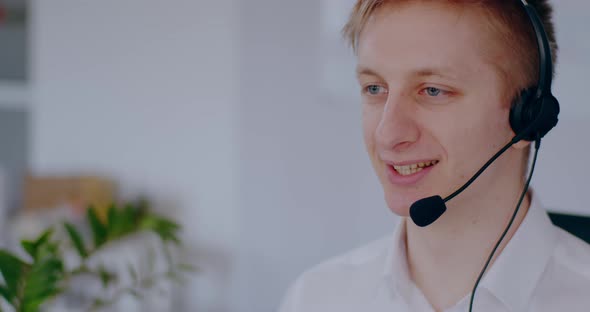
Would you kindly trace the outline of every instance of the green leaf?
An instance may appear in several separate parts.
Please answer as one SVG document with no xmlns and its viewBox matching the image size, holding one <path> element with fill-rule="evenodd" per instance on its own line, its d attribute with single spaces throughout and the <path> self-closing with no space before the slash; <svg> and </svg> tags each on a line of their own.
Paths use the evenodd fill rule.
<svg viewBox="0 0 590 312">
<path fill-rule="evenodd" d="M 36 263 L 42 259 L 50 258 L 54 258 L 58 256 L 60 252 L 59 243 L 57 242 L 48 242 L 46 243 L 38 246 L 37 249 L 37 254 L 35 260 Z"/>
<path fill-rule="evenodd" d="M 107 215 L 107 228 L 108 236 L 112 238 L 117 236 L 119 230 L 118 227 L 118 215 L 116 206 L 113 204 L 108 208 Z"/>
<path fill-rule="evenodd" d="M 117 207 L 113 205 L 109 209 L 107 213 L 107 217 L 108 221 L 107 226 L 109 239 L 118 238 L 137 230 L 135 218 L 136 214 L 137 214 L 136 209 L 129 205 L 122 209 L 118 209 Z"/>
<path fill-rule="evenodd" d="M 6 301 L 10 302 L 12 301 L 11 294 L 5 286 L 1 285 L 0 286 L 0 294 Z"/>
<path fill-rule="evenodd" d="M 53 233 L 53 228 L 49 228 L 40 235 L 35 242 L 37 246 L 39 246 L 45 244 L 49 241 L 49 239 Z"/>
<path fill-rule="evenodd" d="M 3 277 L 6 284 L 6 288 L 7 294 L 10 298 L 9 302 L 13 302 L 19 293 L 19 286 L 21 283 L 23 278 L 30 266 L 26 263 L 20 259 L 8 252 L 4 250 L 0 250 L 0 271 Z"/>
<path fill-rule="evenodd" d="M 82 237 L 76 228 L 71 224 L 65 221 L 64 226 L 69 236 L 69 237 L 73 244 L 79 255 L 82 259 L 86 259 L 88 256 L 88 252 L 84 244 Z"/>
<path fill-rule="evenodd" d="M 44 293 L 48 287 L 57 287 L 57 283 L 64 273 L 63 262 L 59 259 L 55 257 L 51 258 L 43 259 L 42 261 L 34 263 L 25 279 L 25 296 L 34 297 L 39 293 Z"/>
<path fill-rule="evenodd" d="M 22 242 L 21 240 L 21 245 L 26 252 L 34 259 L 35 259 L 37 252 L 37 247 L 35 243 L 35 242 L 24 240 Z"/>
<path fill-rule="evenodd" d="M 38 311 L 40 306 L 45 302 L 59 294 L 63 291 L 60 286 L 60 282 L 63 281 L 64 268 L 62 260 L 55 254 L 46 253 L 44 257 L 33 263 L 29 271 L 24 280 L 20 311 L 25 311 L 29 312 Z"/>
<path fill-rule="evenodd" d="M 107 228 L 99 219 L 94 208 L 95 207 L 90 207 L 87 212 L 87 217 L 91 227 L 93 235 L 95 249 L 99 247 L 105 243 L 107 239 Z"/>
<path fill-rule="evenodd" d="M 23 303 L 22 304 L 21 308 L 19 310 L 23 312 L 36 312 L 40 311 L 40 308 L 41 304 L 47 299 L 41 298 L 37 299 L 33 299 Z"/>
<path fill-rule="evenodd" d="M 49 243 L 49 239 L 53 232 L 53 228 L 49 228 L 49 229 L 45 231 L 34 241 L 25 240 L 21 241 L 21 245 L 26 252 L 35 260 L 38 258 L 38 251 L 40 247 L 45 245 Z"/>
<path fill-rule="evenodd" d="M 153 215 L 149 215 L 144 217 L 140 224 L 140 228 L 146 230 L 155 232 L 163 241 L 172 241 L 178 244 L 180 243 L 177 233 L 181 227 L 179 225 L 171 220 L 166 218 Z"/>
<path fill-rule="evenodd" d="M 127 204 L 122 210 L 120 214 L 121 218 L 122 233 L 127 234 L 138 230 L 138 218 L 139 214 L 137 208 L 130 204 Z"/>
<path fill-rule="evenodd" d="M 21 311 L 32 312 L 39 311 L 40 306 L 47 301 L 59 295 L 62 291 L 61 289 L 54 287 L 47 286 L 45 292 L 38 292 L 35 296 L 24 298 L 22 302 Z"/>
</svg>

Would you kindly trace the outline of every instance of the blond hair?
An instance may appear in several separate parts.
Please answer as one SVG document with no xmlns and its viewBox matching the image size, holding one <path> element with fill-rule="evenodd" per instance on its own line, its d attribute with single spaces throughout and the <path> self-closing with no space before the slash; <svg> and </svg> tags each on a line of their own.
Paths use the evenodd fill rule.
<svg viewBox="0 0 590 312">
<path fill-rule="evenodd" d="M 499 37 L 505 41 L 506 45 L 517 57 L 522 70 L 514 72 L 507 72 L 510 68 L 502 70 L 513 89 L 508 92 L 514 97 L 523 89 L 530 87 L 537 82 L 539 62 L 538 47 L 534 31 L 526 14 L 516 1 L 498 0 L 446 0 L 449 5 L 470 5 L 486 13 L 490 28 L 498 32 Z M 355 5 L 342 31 L 343 35 L 349 42 L 356 53 L 361 32 L 372 16 L 379 10 L 386 6 L 391 6 L 409 2 L 413 0 L 358 0 Z M 535 8 L 545 27 L 551 45 L 553 61 L 556 62 L 558 46 L 556 42 L 554 26 L 552 20 L 552 8 L 547 0 L 531 0 L 527 2 Z"/>
</svg>

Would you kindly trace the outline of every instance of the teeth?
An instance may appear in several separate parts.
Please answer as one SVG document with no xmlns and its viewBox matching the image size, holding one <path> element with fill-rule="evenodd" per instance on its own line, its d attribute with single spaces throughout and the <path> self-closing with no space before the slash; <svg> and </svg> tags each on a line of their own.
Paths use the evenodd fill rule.
<svg viewBox="0 0 590 312">
<path fill-rule="evenodd" d="M 437 164 L 439 162 L 435 160 L 434 161 L 422 162 L 421 163 L 402 166 L 394 166 L 394 168 L 400 175 L 404 176 L 414 174 L 421 171 L 426 167 Z"/>
</svg>

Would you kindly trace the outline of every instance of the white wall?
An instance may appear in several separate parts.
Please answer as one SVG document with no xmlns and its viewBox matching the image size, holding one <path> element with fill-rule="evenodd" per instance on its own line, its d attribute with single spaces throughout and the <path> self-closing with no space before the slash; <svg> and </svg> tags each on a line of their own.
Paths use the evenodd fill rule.
<svg viewBox="0 0 590 312">
<path fill-rule="evenodd" d="M 590 208 L 586 196 L 589 184 L 590 167 L 580 164 L 590 158 L 590 141 L 587 137 L 590 133 L 590 107 L 587 95 L 587 76 L 590 71 L 590 36 L 584 33 L 590 26 L 587 13 L 590 8 L 590 2 L 583 0 L 555 1 L 555 18 L 558 42 L 560 47 L 557 68 L 557 75 L 553 88 L 554 92 L 561 104 L 560 123 L 546 138 L 539 153 L 538 167 L 532 184 L 541 196 L 546 208 L 579 214 L 590 215 Z"/>
<path fill-rule="evenodd" d="M 321 44 L 326 38 L 322 30 L 323 4 L 316 0 L 283 1 L 269 0 L 249 0 L 241 8 L 240 50 L 240 132 L 238 141 L 240 145 L 240 220 L 242 228 L 241 235 L 238 287 L 241 291 L 239 298 L 239 311 L 269 311 L 278 301 L 293 278 L 308 266 L 387 232 L 394 217 L 389 215 L 383 203 L 380 188 L 376 185 L 367 192 L 365 182 L 376 183 L 365 156 L 361 139 L 360 116 L 356 87 L 336 95 L 328 92 L 330 75 L 325 72 L 325 61 L 336 58 L 349 63 L 339 64 L 344 75 L 335 78 L 349 86 L 354 79 L 354 66 L 345 47 L 341 47 L 340 54 L 327 53 L 336 51 L 333 46 Z"/>
<path fill-rule="evenodd" d="M 233 254 L 238 227 L 236 199 L 237 155 L 235 134 L 237 98 L 236 45 L 237 13 L 231 0 L 201 1 L 186 1 L 107 0 L 101 1 L 39 0 L 32 2 L 32 36 L 33 130 L 32 163 L 34 171 L 41 174 L 90 172 L 112 176 L 120 183 L 123 196 L 131 197 L 141 193 L 153 196 L 160 207 L 176 217 L 184 224 L 187 243 L 192 249 L 192 259 L 204 269 L 187 288 L 175 311 L 205 311 L 226 311 Z"/>
<path fill-rule="evenodd" d="M 179 302 L 174 311 L 257 312 L 274 310 L 290 281 L 306 267 L 388 232 L 396 219 L 388 213 L 362 147 L 357 91 L 353 77 L 354 60 L 337 35 L 339 25 L 352 1 L 324 0 L 173 1 L 137 0 L 119 1 L 38 0 L 33 2 L 33 69 L 34 95 L 33 166 L 37 173 L 92 171 L 114 175 L 120 182 L 125 196 L 148 192 L 183 221 L 195 261 L 205 269 L 178 296 Z M 588 23 L 581 12 L 589 3 L 579 0 L 559 6 L 557 12 L 561 52 L 559 74 L 555 87 L 563 105 L 562 122 L 544 143 L 534 185 L 549 207 L 590 214 L 583 199 L 589 168 L 568 166 L 590 157 L 590 146 L 580 134 L 589 132 L 590 109 L 581 99 L 585 99 L 584 73 L 590 70 L 588 39 L 577 35 Z"/>
</svg>

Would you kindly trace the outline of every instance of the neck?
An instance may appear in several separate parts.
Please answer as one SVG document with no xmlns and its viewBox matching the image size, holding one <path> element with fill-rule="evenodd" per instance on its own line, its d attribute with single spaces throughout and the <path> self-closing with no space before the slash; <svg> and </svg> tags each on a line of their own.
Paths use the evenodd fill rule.
<svg viewBox="0 0 590 312">
<path fill-rule="evenodd" d="M 473 286 L 479 274 L 497 241 L 507 225 L 514 212 L 522 187 L 515 186 L 512 191 L 504 193 L 492 192 L 485 192 L 479 194 L 503 194 L 499 196 L 478 196 L 476 201 L 464 195 L 463 200 L 458 197 L 455 202 L 448 205 L 448 210 L 441 218 L 431 225 L 425 228 L 420 228 L 413 224 L 410 220 L 406 219 L 406 240 L 409 271 L 412 278 L 434 308 L 438 311 L 451 307 L 471 292 Z M 527 194 L 520 208 L 515 220 L 491 262 L 488 270 L 519 227 L 527 212 L 530 204 L 530 199 Z"/>
</svg>

